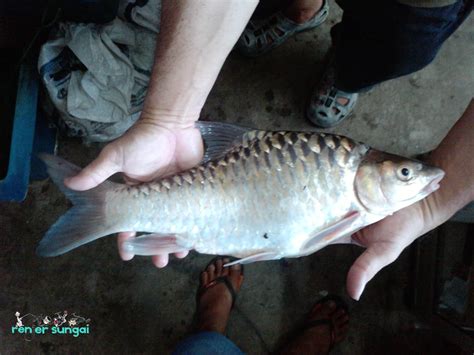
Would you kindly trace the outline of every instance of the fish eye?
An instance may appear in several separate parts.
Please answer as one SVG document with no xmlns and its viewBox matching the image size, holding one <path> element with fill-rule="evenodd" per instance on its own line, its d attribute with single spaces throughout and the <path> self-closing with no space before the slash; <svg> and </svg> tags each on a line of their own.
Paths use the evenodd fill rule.
<svg viewBox="0 0 474 355">
<path fill-rule="evenodd" d="M 401 167 L 403 168 L 398 169 L 397 174 L 400 180 L 405 181 L 407 181 L 411 179 L 412 178 L 412 174 L 411 169 L 410 169 L 406 167 Z"/>
</svg>

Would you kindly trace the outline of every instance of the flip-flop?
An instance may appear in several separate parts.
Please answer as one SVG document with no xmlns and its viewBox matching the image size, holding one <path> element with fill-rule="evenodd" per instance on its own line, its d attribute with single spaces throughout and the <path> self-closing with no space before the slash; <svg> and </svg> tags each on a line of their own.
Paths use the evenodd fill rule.
<svg viewBox="0 0 474 355">
<path fill-rule="evenodd" d="M 330 338 L 329 353 L 335 345 L 336 334 L 333 322 L 329 319 L 314 319 L 316 320 L 306 321 L 300 329 L 301 333 L 311 328 L 321 326 L 329 326 L 330 334 Z M 316 302 L 311 309 L 310 314 L 311 314 L 313 309 L 318 305 L 326 303 L 332 300 L 336 305 L 334 312 L 339 309 L 343 309 L 348 316 L 349 314 L 349 310 L 347 305 L 344 300 L 340 297 L 336 295 L 327 295 Z"/>
<path fill-rule="evenodd" d="M 223 283 L 227 288 L 232 298 L 232 302 L 231 309 L 233 309 L 237 296 L 237 294 L 230 280 L 228 275 L 226 276 L 222 276 L 218 277 L 212 281 L 205 285 L 200 285 L 196 294 L 196 301 L 199 307 L 200 299 L 206 291 L 218 284 Z M 215 264 L 216 261 L 220 259 L 229 259 L 230 261 L 237 260 L 237 259 L 231 257 L 225 256 L 217 256 L 212 259 L 206 266 L 204 269 L 205 272 L 211 264 Z M 241 275 L 244 276 L 244 267 L 245 266 L 241 265 Z"/>
</svg>

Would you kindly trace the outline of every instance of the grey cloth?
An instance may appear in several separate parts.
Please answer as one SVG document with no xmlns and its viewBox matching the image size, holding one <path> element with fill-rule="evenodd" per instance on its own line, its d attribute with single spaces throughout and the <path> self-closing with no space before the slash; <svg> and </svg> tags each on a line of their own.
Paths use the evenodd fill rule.
<svg viewBox="0 0 474 355">
<path fill-rule="evenodd" d="M 160 23 L 161 0 L 151 0 L 138 2 L 133 0 L 121 0 L 118 15 L 113 21 L 104 25 L 77 23 L 60 23 L 46 43 L 41 48 L 38 65 L 41 78 L 47 90 L 50 101 L 59 113 L 61 126 L 67 135 L 82 137 L 87 141 L 97 141 L 106 142 L 121 136 L 138 118 L 144 101 L 154 59 L 154 54 Z"/>
</svg>

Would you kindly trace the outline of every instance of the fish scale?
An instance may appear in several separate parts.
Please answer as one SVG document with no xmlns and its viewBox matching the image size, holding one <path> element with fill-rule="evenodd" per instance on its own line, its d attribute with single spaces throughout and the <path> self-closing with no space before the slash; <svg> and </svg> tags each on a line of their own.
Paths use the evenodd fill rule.
<svg viewBox="0 0 474 355">
<path fill-rule="evenodd" d="M 379 152 L 346 137 L 318 132 L 268 131 L 252 130 L 232 125 L 212 122 L 199 124 L 206 148 L 204 162 L 194 168 L 153 182 L 132 186 L 121 185 L 107 181 L 90 191 L 78 192 L 67 189 L 63 183 L 65 177 L 75 175 L 80 169 L 57 157 L 43 156 L 51 178 L 75 205 L 51 227 L 36 251 L 41 255 L 49 256 L 58 255 L 101 237 L 118 232 L 128 230 L 151 233 L 126 242 L 122 247 L 134 254 L 148 255 L 169 253 L 192 249 L 201 253 L 231 255 L 242 258 L 241 262 L 274 259 L 307 255 L 366 225 L 373 223 L 434 191 L 443 171 L 408 159 Z M 415 181 L 405 181 L 400 172 L 402 168 L 417 176 Z"/>
<path fill-rule="evenodd" d="M 228 152 L 221 161 L 213 161 L 175 177 L 162 180 L 160 191 L 141 195 L 132 190 L 135 197 L 142 200 L 137 203 L 146 205 L 149 200 L 160 201 L 153 206 L 168 206 L 172 200 L 175 207 L 160 213 L 149 208 L 150 213 L 142 215 L 138 224 L 135 219 L 134 229 L 167 234 L 185 236 L 186 247 L 205 253 L 216 254 L 228 252 L 240 257 L 239 249 L 244 248 L 245 255 L 256 253 L 269 247 L 282 254 L 298 254 L 305 237 L 313 231 L 336 222 L 355 207 L 351 184 L 332 183 L 335 176 L 341 179 L 346 175 L 346 181 L 351 182 L 356 169 L 355 160 L 350 165 L 335 164 L 333 151 L 339 147 L 339 138 L 317 133 L 305 135 L 301 140 L 296 132 L 267 132 L 263 135 L 253 132 L 243 145 Z M 332 203 L 340 206 L 337 210 L 332 210 L 317 218 L 312 217 L 323 212 L 329 195 Z M 288 234 L 301 234 L 301 238 L 296 243 L 287 238 Z M 176 177 L 191 176 L 190 182 L 185 185 Z M 194 213 L 194 207 L 187 200 L 197 201 L 199 214 Z M 258 199 L 254 198 L 257 188 L 262 189 L 263 180 L 266 186 L 266 191 L 258 191 Z M 209 220 L 220 221 L 214 226 L 209 226 Z M 304 160 L 298 158 L 308 152 Z M 226 214 L 222 217 L 222 209 L 227 210 Z M 268 206 L 272 206 L 272 211 L 268 212 Z M 216 195 L 216 189 L 223 192 Z M 216 209 L 206 207 L 216 205 Z M 308 154 L 314 156 L 308 160 Z M 261 169 L 263 160 L 265 169 Z M 263 235 L 268 235 L 263 242 Z M 218 239 L 219 243 L 210 242 Z M 208 236 L 203 233 L 206 228 Z M 149 231 L 150 219 L 152 227 Z M 362 153 L 367 149 L 363 146 Z"/>
</svg>

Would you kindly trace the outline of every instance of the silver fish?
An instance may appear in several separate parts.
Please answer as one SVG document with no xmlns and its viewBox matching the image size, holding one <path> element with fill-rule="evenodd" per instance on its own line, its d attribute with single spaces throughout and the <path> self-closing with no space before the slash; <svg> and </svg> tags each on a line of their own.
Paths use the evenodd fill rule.
<svg viewBox="0 0 474 355">
<path fill-rule="evenodd" d="M 236 256 L 241 263 L 308 255 L 332 243 L 340 242 L 361 228 L 380 220 L 396 211 L 422 199 L 437 189 L 444 174 L 442 170 L 414 160 L 381 152 L 342 136 L 322 133 L 250 130 L 232 124 L 215 123 L 198 123 L 205 144 L 206 154 L 202 164 L 187 171 L 152 182 L 133 186 L 128 186 L 107 181 L 92 190 L 81 192 L 69 190 L 63 184 L 63 178 L 77 174 L 79 168 L 57 157 L 42 156 L 52 179 L 75 205 L 53 225 L 39 244 L 37 253 L 42 256 L 57 256 L 99 238 L 117 232 L 131 230 L 150 233 L 125 243 L 124 248 L 137 255 L 150 255 L 195 250 L 199 253 Z"/>
</svg>

